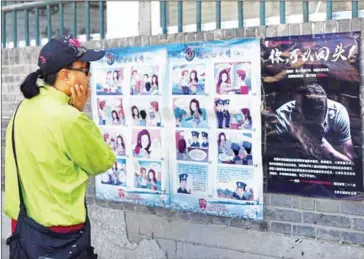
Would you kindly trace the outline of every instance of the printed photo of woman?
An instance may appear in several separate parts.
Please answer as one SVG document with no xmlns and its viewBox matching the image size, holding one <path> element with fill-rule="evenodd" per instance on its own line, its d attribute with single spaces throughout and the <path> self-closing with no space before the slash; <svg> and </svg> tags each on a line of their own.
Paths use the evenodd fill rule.
<svg viewBox="0 0 364 259">
<path fill-rule="evenodd" d="M 119 68 L 112 70 L 100 68 L 94 73 L 93 74 L 93 80 L 95 81 L 96 89 L 96 95 L 100 96 L 103 95 L 122 95 L 123 82 L 124 76 L 124 68 Z"/>
<path fill-rule="evenodd" d="M 250 93 L 251 83 L 251 72 L 250 74 L 251 66 L 251 62 L 227 62 L 225 63 L 216 63 L 214 71 L 215 75 L 216 89 L 216 93 L 220 95 L 246 95 Z"/>
<path fill-rule="evenodd" d="M 104 125 L 108 126 L 113 125 L 125 125 L 125 116 L 122 103 L 122 98 L 110 97 L 106 97 L 104 98 L 97 98 L 98 115 L 99 119 L 99 125 Z"/>
<path fill-rule="evenodd" d="M 206 69 L 204 64 L 189 64 L 187 65 L 177 65 L 173 66 L 172 71 L 172 95 L 205 95 L 205 69 Z"/>
<path fill-rule="evenodd" d="M 124 159 L 117 159 L 114 163 L 111 169 L 108 170 L 108 171 L 101 175 L 101 183 L 104 184 L 122 186 L 126 186 L 126 160 Z"/>
<path fill-rule="evenodd" d="M 153 98 L 148 98 L 148 100 L 133 99 L 131 105 L 132 105 L 131 112 L 132 112 L 133 126 L 154 127 L 161 127 L 162 125 L 162 120 L 160 112 L 160 101 L 158 97 L 151 97 Z"/>
<path fill-rule="evenodd" d="M 132 131 L 132 141 L 133 151 L 134 157 L 140 158 L 157 159 L 157 160 L 161 159 L 162 152 L 161 147 L 161 134 L 160 129 L 154 128 L 156 129 L 142 129 L 134 128 Z"/>
<path fill-rule="evenodd" d="M 135 170 L 134 187 L 137 188 L 144 189 L 152 191 L 161 191 L 162 189 L 161 174 L 161 164 L 160 162 L 148 161 L 144 161 L 138 160 L 137 163 Z"/>
<path fill-rule="evenodd" d="M 130 83 L 131 95 L 159 95 L 159 91 L 158 70 L 159 70 L 158 66 L 154 65 L 143 65 L 139 66 L 132 66 L 131 69 L 131 79 Z"/>
<path fill-rule="evenodd" d="M 194 98 L 189 100 L 183 99 L 175 98 L 173 103 L 174 115 L 176 119 L 176 127 L 187 128 L 208 128 L 208 125 L 206 109 L 204 108 L 205 104 L 205 100 L 202 98 L 198 100 Z"/>
</svg>

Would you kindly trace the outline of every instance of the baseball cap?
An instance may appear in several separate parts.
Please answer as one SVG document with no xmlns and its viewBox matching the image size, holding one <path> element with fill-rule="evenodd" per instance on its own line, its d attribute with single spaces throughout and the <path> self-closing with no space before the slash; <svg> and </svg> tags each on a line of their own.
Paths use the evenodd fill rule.
<svg viewBox="0 0 364 259">
<path fill-rule="evenodd" d="M 75 38 L 70 34 L 66 35 L 62 35 L 52 39 L 41 49 L 38 60 L 39 71 L 42 76 L 50 74 L 55 73 L 73 63 L 78 60 L 87 62 L 96 61 L 102 58 L 105 54 L 105 50 L 97 49 L 87 49 Z"/>
<path fill-rule="evenodd" d="M 29 74 L 20 86 L 20 89 L 25 98 L 29 99 L 39 94 L 40 90 L 37 84 L 38 77 L 45 78 L 43 77 L 57 72 L 69 66 L 76 61 L 82 61 L 89 62 L 96 61 L 104 57 L 106 51 L 102 49 L 87 49 L 74 37 L 70 34 L 66 35 L 62 35 L 52 39 L 41 49 L 38 59 L 38 63 L 39 69 L 36 71 Z"/>
</svg>

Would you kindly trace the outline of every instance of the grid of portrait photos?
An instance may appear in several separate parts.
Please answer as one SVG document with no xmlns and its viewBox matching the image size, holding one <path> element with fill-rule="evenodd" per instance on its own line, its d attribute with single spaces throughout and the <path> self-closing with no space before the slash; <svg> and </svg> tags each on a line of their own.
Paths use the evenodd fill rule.
<svg viewBox="0 0 364 259">
<path fill-rule="evenodd" d="M 254 121 L 257 110 L 259 114 L 259 98 L 252 98 L 260 89 L 253 89 L 252 82 L 252 64 L 249 58 L 228 58 L 225 51 L 221 49 L 216 53 L 210 49 L 206 48 L 206 59 L 202 58 L 191 61 L 186 61 L 178 54 L 171 56 L 169 65 L 170 102 L 174 117 L 174 135 L 176 150 L 172 161 L 176 161 L 174 172 L 172 205 L 194 209 L 213 209 L 215 204 L 217 209 L 222 208 L 227 204 L 234 205 L 249 202 L 256 202 L 262 191 L 255 176 L 256 151 L 257 137 L 255 128 L 260 121 Z M 198 202 L 197 208 L 190 204 Z M 255 69 L 259 67 L 254 63 Z M 233 48 L 227 51 L 233 52 Z"/>
<path fill-rule="evenodd" d="M 117 188 L 124 187 L 127 185 L 127 157 L 126 138 L 124 126 L 126 122 L 124 103 L 125 83 L 125 71 L 123 66 L 115 66 L 111 68 L 99 68 L 95 74 L 94 72 L 94 84 L 96 87 L 96 92 L 97 122 L 104 140 L 111 148 L 114 152 L 117 158 L 112 167 L 98 178 L 102 185 L 113 186 Z"/>
<path fill-rule="evenodd" d="M 160 94 L 161 84 L 159 79 L 160 75 L 160 66 L 153 64 L 145 64 L 137 65 L 133 64 L 130 68 L 130 108 L 132 132 L 131 143 L 133 162 L 133 187 L 145 193 L 160 193 L 162 190 L 162 161 L 163 157 L 161 129 L 163 125 L 161 110 L 161 99 Z"/>
<path fill-rule="evenodd" d="M 173 65 L 172 70 L 173 77 L 172 82 L 173 113 L 175 118 L 175 133 L 176 155 L 179 170 L 177 179 L 178 183 L 177 193 L 184 194 L 192 194 L 194 189 L 200 190 L 200 182 L 207 182 L 207 173 L 202 173 L 203 179 L 196 172 L 208 171 L 209 153 L 209 144 L 213 141 L 208 113 L 208 106 L 211 106 L 211 98 L 205 97 L 205 65 L 200 64 L 190 65 Z M 217 141 L 217 154 L 213 154 L 211 159 L 217 159 L 219 167 L 234 165 L 253 167 L 252 136 L 252 130 L 253 124 L 251 112 L 252 102 L 248 95 L 251 90 L 250 67 L 250 62 L 238 62 L 234 63 L 215 63 L 214 68 L 214 83 L 216 90 L 213 95 L 213 104 L 216 124 L 214 133 Z M 225 195 L 224 198 L 235 198 L 239 196 L 241 200 L 246 200 L 246 196 L 233 195 L 236 191 L 245 192 L 246 188 L 237 187 L 247 185 L 243 179 L 234 179 L 235 183 L 230 186 L 231 196 Z M 215 196 L 222 197 L 218 190 Z M 246 94 L 246 99 L 240 96 Z"/>
<path fill-rule="evenodd" d="M 214 64 L 214 83 L 215 87 L 214 96 L 214 110 L 216 118 L 216 129 L 217 153 L 216 158 L 218 166 L 216 181 L 216 196 L 221 199 L 243 200 L 246 201 L 254 200 L 254 186 L 250 185 L 250 180 L 255 178 L 251 176 L 253 169 L 253 139 L 252 132 L 253 126 L 252 113 L 252 99 L 249 97 L 252 90 L 251 85 L 251 62 L 218 62 Z"/>
</svg>

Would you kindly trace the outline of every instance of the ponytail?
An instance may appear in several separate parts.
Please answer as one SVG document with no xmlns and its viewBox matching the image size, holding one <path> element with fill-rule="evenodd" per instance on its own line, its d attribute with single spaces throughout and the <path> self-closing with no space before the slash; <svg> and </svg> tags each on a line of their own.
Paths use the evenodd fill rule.
<svg viewBox="0 0 364 259">
<path fill-rule="evenodd" d="M 38 77 L 42 75 L 42 73 L 40 69 L 39 69 L 36 71 L 31 73 L 27 76 L 23 82 L 20 87 L 20 89 L 23 94 L 25 98 L 30 99 L 36 96 L 40 93 L 40 90 L 38 86 L 37 85 L 37 81 Z"/>
</svg>

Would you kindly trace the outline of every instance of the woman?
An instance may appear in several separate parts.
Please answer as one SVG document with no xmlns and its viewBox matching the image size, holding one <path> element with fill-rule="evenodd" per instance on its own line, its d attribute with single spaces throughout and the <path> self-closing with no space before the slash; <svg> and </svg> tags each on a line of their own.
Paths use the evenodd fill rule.
<svg viewBox="0 0 364 259">
<path fill-rule="evenodd" d="M 190 103 L 190 114 L 195 127 L 197 127 L 197 126 L 200 122 L 204 120 L 202 112 L 200 108 L 200 105 L 198 100 L 196 99 L 192 99 Z"/>
<path fill-rule="evenodd" d="M 147 188 L 148 181 L 146 173 L 146 168 L 142 167 L 140 169 L 140 173 L 136 175 L 137 188 L 143 188 L 143 189 Z"/>
<path fill-rule="evenodd" d="M 131 87 L 132 87 L 131 91 L 132 95 L 138 95 L 140 93 L 141 89 L 141 84 L 140 75 L 138 71 L 137 70 L 133 70 L 132 72 Z"/>
<path fill-rule="evenodd" d="M 152 101 L 150 104 L 150 110 L 149 114 L 150 126 L 159 127 L 161 126 L 161 117 L 159 111 L 159 105 L 157 101 Z"/>
<path fill-rule="evenodd" d="M 111 172 L 111 176 L 112 182 L 115 186 L 116 185 L 120 183 L 119 180 L 119 171 L 117 162 L 115 161 L 112 168 Z"/>
<path fill-rule="evenodd" d="M 243 126 L 244 129 L 251 129 L 252 125 L 252 119 L 250 115 L 250 110 L 246 108 L 244 108 L 243 107 L 242 112 L 245 118 Z"/>
<path fill-rule="evenodd" d="M 158 76 L 154 74 L 152 77 L 151 87 L 150 94 L 153 95 L 157 95 L 159 90 L 157 89 L 159 89 Z"/>
<path fill-rule="evenodd" d="M 187 95 L 188 95 L 190 90 L 189 87 L 189 82 L 188 77 L 189 73 L 188 70 L 183 70 L 181 73 L 181 79 L 179 85 L 182 92 L 182 94 Z"/>
<path fill-rule="evenodd" d="M 121 135 L 118 135 L 116 139 L 115 148 L 115 149 L 117 156 L 124 156 L 125 154 L 125 146 L 124 141 Z"/>
<path fill-rule="evenodd" d="M 151 150 L 150 152 L 151 142 L 151 138 L 148 130 L 144 129 L 138 133 L 137 138 L 137 143 L 134 150 L 135 157 L 148 158 L 150 157 Z"/>
<path fill-rule="evenodd" d="M 226 137 L 225 133 L 221 132 L 218 137 L 218 152 L 219 154 L 223 153 L 226 154 L 227 152 L 227 146 Z"/>
<path fill-rule="evenodd" d="M 244 70 L 240 69 L 235 73 L 237 73 L 236 88 L 240 89 L 240 94 L 248 94 L 249 92 L 249 87 L 245 82 L 246 76 L 246 72 Z"/>
<path fill-rule="evenodd" d="M 121 169 L 120 170 L 118 179 L 119 183 L 119 184 L 123 184 L 123 186 L 126 182 L 126 176 L 125 169 L 125 165 L 122 165 Z"/>
<path fill-rule="evenodd" d="M 198 81 L 199 81 L 198 79 L 197 72 L 196 70 L 192 70 L 190 73 L 190 79 L 189 86 L 191 94 L 196 94 L 198 86 Z"/>
<path fill-rule="evenodd" d="M 112 78 L 110 90 L 111 93 L 116 93 L 118 89 L 119 85 L 119 72 L 118 70 L 114 70 L 112 76 Z"/>
<path fill-rule="evenodd" d="M 229 74 L 230 69 L 225 69 L 221 71 L 220 71 L 218 79 L 217 88 L 217 93 L 220 94 L 227 94 L 231 89 L 232 91 L 231 85 L 230 72 Z"/>
<path fill-rule="evenodd" d="M 119 125 L 121 124 L 120 119 L 118 114 L 114 109 L 112 112 L 112 124 L 115 125 Z"/>
<path fill-rule="evenodd" d="M 140 124 L 140 116 L 138 108 L 134 105 L 133 107 L 132 105 L 131 112 L 132 112 L 133 124 L 135 126 L 139 126 Z"/>
<path fill-rule="evenodd" d="M 105 101 L 101 101 L 100 100 L 98 109 L 99 121 L 99 125 L 104 125 L 106 124 L 105 115 L 104 106 L 105 108 Z"/>
<path fill-rule="evenodd" d="M 157 183 L 156 174 L 154 170 L 152 169 L 150 169 L 148 173 L 148 180 L 147 189 L 155 190 L 156 192 L 157 188 Z"/>
</svg>

